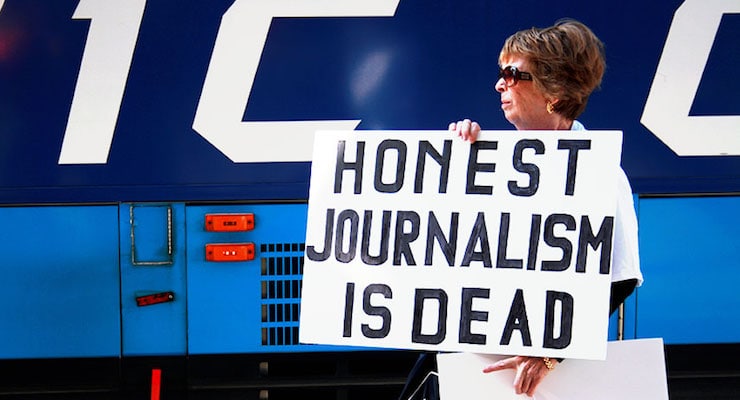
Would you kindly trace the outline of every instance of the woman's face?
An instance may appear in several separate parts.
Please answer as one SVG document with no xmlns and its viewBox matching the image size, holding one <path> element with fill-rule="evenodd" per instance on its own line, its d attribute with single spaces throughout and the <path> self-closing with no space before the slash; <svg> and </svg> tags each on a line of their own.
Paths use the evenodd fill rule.
<svg viewBox="0 0 740 400">
<path fill-rule="evenodd" d="M 538 90 L 533 81 L 520 80 L 512 86 L 507 86 L 502 77 L 496 82 L 495 89 L 501 94 L 501 107 L 507 120 L 511 123 L 519 130 L 532 130 L 553 129 L 553 114 L 547 113 L 547 100 L 544 94 Z M 511 65 L 523 72 L 531 72 L 526 58 L 512 55 L 501 59 L 501 69 Z"/>
</svg>

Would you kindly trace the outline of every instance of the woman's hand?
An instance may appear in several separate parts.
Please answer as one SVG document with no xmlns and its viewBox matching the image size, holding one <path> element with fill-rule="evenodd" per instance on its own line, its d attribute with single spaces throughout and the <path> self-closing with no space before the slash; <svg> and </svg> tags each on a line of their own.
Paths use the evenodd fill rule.
<svg viewBox="0 0 740 400">
<path fill-rule="evenodd" d="M 459 137 L 466 141 L 472 143 L 476 141 L 481 130 L 480 125 L 476 122 L 469 119 L 465 119 L 457 122 L 451 122 L 448 129 Z"/>
<path fill-rule="evenodd" d="M 516 372 L 514 383 L 515 392 L 518 394 L 524 393 L 532 398 L 536 389 L 550 370 L 544 361 L 542 357 L 515 356 L 501 360 L 484 368 L 482 372 L 486 373 L 508 369 L 514 369 Z M 551 365 L 556 365 L 558 361 L 550 358 Z"/>
</svg>

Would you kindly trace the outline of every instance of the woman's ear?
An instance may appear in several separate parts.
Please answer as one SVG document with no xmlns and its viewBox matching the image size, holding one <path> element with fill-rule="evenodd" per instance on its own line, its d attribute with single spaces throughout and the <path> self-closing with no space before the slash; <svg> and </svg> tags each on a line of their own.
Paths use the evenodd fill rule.
<svg viewBox="0 0 740 400">
<path fill-rule="evenodd" d="M 548 113 L 549 114 L 553 114 L 555 110 L 555 105 L 558 103 L 559 99 L 548 99 L 546 103 L 546 109 Z"/>
</svg>

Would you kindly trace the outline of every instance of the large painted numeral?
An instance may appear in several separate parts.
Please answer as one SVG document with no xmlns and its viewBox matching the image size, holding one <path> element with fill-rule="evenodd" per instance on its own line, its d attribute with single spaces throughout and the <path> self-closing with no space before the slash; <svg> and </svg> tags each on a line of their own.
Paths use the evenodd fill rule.
<svg viewBox="0 0 740 400">
<path fill-rule="evenodd" d="M 736 0 L 686 0 L 679 8 L 675 14 L 640 122 L 679 156 L 695 156 L 740 155 L 740 116 L 688 116 L 700 83 L 723 14 L 740 13 L 740 3 Z"/>
<path fill-rule="evenodd" d="M 400 0 L 236 0 L 223 17 L 192 127 L 234 162 L 308 161 L 311 157 L 314 131 L 321 129 L 354 129 L 360 121 L 284 121 L 246 122 L 242 121 L 270 25 L 274 17 L 324 17 L 393 16 Z M 103 164 L 107 162 L 123 95 L 144 11 L 146 0 L 81 0 L 74 14 L 74 19 L 91 19 L 91 24 L 59 158 L 59 164 Z M 275 143 L 290 143 L 286 147 Z"/>
<path fill-rule="evenodd" d="M 223 16 L 192 128 L 235 162 L 309 161 L 312 154 L 314 131 L 324 129 L 352 130 L 359 124 L 360 120 L 328 121 L 288 121 L 246 122 L 242 121 L 268 31 L 273 17 L 340 17 L 363 16 L 393 16 L 400 0 L 311 0 L 237 0 Z"/>
<path fill-rule="evenodd" d="M 147 0 L 81 0 L 73 16 L 74 19 L 90 19 L 90 26 L 59 159 L 59 164 L 105 164 L 107 160 L 134 51 L 145 6 Z"/>
</svg>

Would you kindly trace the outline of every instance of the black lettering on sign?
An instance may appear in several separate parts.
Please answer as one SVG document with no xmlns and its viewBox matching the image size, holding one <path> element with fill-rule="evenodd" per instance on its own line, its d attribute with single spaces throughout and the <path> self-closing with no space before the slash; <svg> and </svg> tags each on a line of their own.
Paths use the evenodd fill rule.
<svg viewBox="0 0 740 400">
<path fill-rule="evenodd" d="M 399 140 L 393 140 L 389 139 L 381 142 L 377 149 L 374 182 L 375 188 L 378 192 L 385 193 L 397 193 L 401 188 L 404 182 L 407 153 L 407 148 L 404 142 Z M 386 157 L 387 150 L 395 150 L 397 154 L 397 163 L 395 169 L 395 177 L 393 182 L 385 184 L 382 180 Z"/>
<path fill-rule="evenodd" d="M 508 243 L 510 220 L 510 213 L 501 213 L 497 257 L 497 261 L 496 268 L 504 268 L 521 269 L 523 265 L 523 259 L 508 259 L 506 255 L 506 251 Z"/>
<path fill-rule="evenodd" d="M 355 258 L 357 243 L 357 235 L 359 228 L 359 215 L 353 210 L 342 210 L 337 217 L 337 225 L 335 245 L 335 256 L 338 261 L 345 263 L 351 262 Z M 344 251 L 344 243 L 346 222 L 349 222 L 350 233 L 349 238 L 349 243 L 347 251 Z"/>
<path fill-rule="evenodd" d="M 334 216 L 335 210 L 332 208 L 327 209 L 325 230 L 323 252 L 317 252 L 314 245 L 310 245 L 306 247 L 306 254 L 309 259 L 313 261 L 324 261 L 328 259 L 331 253 L 332 240 L 334 229 Z"/>
<path fill-rule="evenodd" d="M 598 234 L 594 235 L 591 226 L 590 220 L 588 216 L 582 216 L 578 247 L 576 266 L 576 272 L 585 272 L 587 253 L 587 246 L 591 246 L 594 251 L 601 247 L 600 262 L 600 274 L 610 274 L 612 240 L 614 225 L 614 217 L 605 217 L 599 230 Z"/>
<path fill-rule="evenodd" d="M 337 145 L 336 167 L 335 172 L 334 189 L 334 193 L 341 193 L 343 177 L 343 172 L 346 170 L 351 170 L 355 172 L 354 193 L 359 195 L 361 192 L 365 142 L 358 142 L 357 145 L 355 162 L 345 162 L 345 147 L 346 143 L 344 140 L 340 140 Z"/>
<path fill-rule="evenodd" d="M 468 267 L 472 261 L 483 261 L 484 268 L 492 268 L 488 236 L 485 221 L 485 214 L 482 212 L 478 212 L 468 243 L 466 247 L 461 266 Z M 480 242 L 481 251 L 476 253 L 475 249 Z"/>
<path fill-rule="evenodd" d="M 374 256 L 369 254 L 369 250 L 371 239 L 372 218 L 373 212 L 367 209 L 364 213 L 361 249 L 361 258 L 364 263 L 368 265 L 380 265 L 387 261 L 388 257 L 390 223 L 392 214 L 390 210 L 384 210 L 382 214 L 381 231 L 379 239 L 380 246 L 378 255 Z"/>
<path fill-rule="evenodd" d="M 352 329 L 353 310 L 354 300 L 354 294 L 355 284 L 351 282 L 346 283 L 345 304 L 344 320 L 343 331 L 343 337 L 351 337 Z"/>
<path fill-rule="evenodd" d="M 480 186 L 475 184 L 476 173 L 480 171 L 483 172 L 495 172 L 496 163 L 478 163 L 478 154 L 481 150 L 485 150 L 489 149 L 493 150 L 497 149 L 498 142 L 494 141 L 477 141 L 471 145 L 467 167 L 466 194 L 482 194 L 491 195 L 493 191 L 493 186 Z"/>
<path fill-rule="evenodd" d="M 480 262 L 486 268 L 492 268 L 492 257 L 485 212 L 478 212 L 470 230 L 461 260 L 456 264 L 459 230 L 459 212 L 450 212 L 448 232 L 443 231 L 439 217 L 431 211 L 424 215 L 426 221 L 415 211 L 365 210 L 361 221 L 357 211 L 349 209 L 338 212 L 330 208 L 326 212 L 323 247 L 320 251 L 315 245 L 306 243 L 306 255 L 309 260 L 321 262 L 329 259 L 333 252 L 336 260 L 345 264 L 355 261 L 359 241 L 362 262 L 366 265 L 383 265 L 388 263 L 392 250 L 392 265 L 416 265 L 416 256 L 411 245 L 420 239 L 422 224 L 426 222 L 425 238 L 421 238 L 424 248 L 416 252 L 423 252 L 424 265 L 433 265 L 435 246 L 440 248 L 449 266 L 469 267 L 472 262 Z M 536 270 L 539 262 L 540 270 L 559 272 L 568 270 L 575 255 L 575 272 L 584 273 L 588 256 L 595 251 L 600 258 L 599 274 L 608 274 L 610 270 L 614 217 L 605 216 L 595 233 L 588 215 L 576 217 L 568 214 L 550 214 L 542 221 L 543 215 L 532 214 L 528 238 L 511 236 L 511 213 L 501 212 L 498 235 L 494 235 L 496 250 L 496 268 L 524 270 L 526 256 L 526 271 Z M 562 257 L 554 260 L 538 260 L 540 239 L 549 247 L 562 250 Z M 528 240 L 527 253 L 518 253 L 514 256 L 509 256 L 509 242 Z M 578 232 L 578 239 L 574 235 L 568 235 L 561 232 Z M 380 229 L 373 229 L 373 224 L 381 224 Z M 380 222 L 377 217 L 374 213 L 381 213 Z M 376 249 L 377 254 L 371 254 L 371 248 Z M 396 212 L 395 226 L 391 226 Z M 577 251 L 573 246 L 577 239 Z"/>
<path fill-rule="evenodd" d="M 544 241 L 552 247 L 557 247 L 562 249 L 563 253 L 561 260 L 543 261 L 541 271 L 564 271 L 569 267 L 572 254 L 572 244 L 567 238 L 555 236 L 554 230 L 556 225 L 565 225 L 566 231 L 574 231 L 576 228 L 576 223 L 573 216 L 566 214 L 553 214 L 548 216 L 545 222 Z"/>
<path fill-rule="evenodd" d="M 443 153 L 441 154 L 427 141 L 420 141 L 417 162 L 414 186 L 414 193 L 422 193 L 423 189 L 423 180 L 426 163 L 426 159 L 425 155 L 429 155 L 440 167 L 440 172 L 438 188 L 438 193 L 446 193 L 449 173 L 451 154 L 451 150 L 452 140 L 445 140 L 444 143 Z"/>
<path fill-rule="evenodd" d="M 513 300 L 510 309 L 506 324 L 505 324 L 500 343 L 502 345 L 508 345 L 510 342 L 512 334 L 514 330 L 519 330 L 522 338 L 522 342 L 524 346 L 530 346 L 532 345 L 526 309 L 523 296 L 523 289 L 517 289 Z"/>
<path fill-rule="evenodd" d="M 541 226 L 541 215 L 537 214 L 532 214 L 532 221 L 530 231 L 530 237 L 528 251 L 527 270 L 536 270 L 536 265 L 538 250 Z"/>
<path fill-rule="evenodd" d="M 388 336 L 391 328 L 391 312 L 387 307 L 377 306 L 373 306 L 371 303 L 371 298 L 373 294 L 381 294 L 384 298 L 388 299 L 392 298 L 392 290 L 388 285 L 382 284 L 372 284 L 367 286 L 363 295 L 363 309 L 365 313 L 370 316 L 380 316 L 382 320 L 382 326 L 378 329 L 373 329 L 367 324 L 361 324 L 361 330 L 363 335 L 368 338 L 384 338 Z"/>
<path fill-rule="evenodd" d="M 488 312 L 473 310 L 472 305 L 475 298 L 489 299 L 490 289 L 484 288 L 462 288 L 461 314 L 459 332 L 459 343 L 466 343 L 484 345 L 486 344 L 486 335 L 480 334 L 475 334 L 471 332 L 471 325 L 472 321 L 488 321 Z"/>
<path fill-rule="evenodd" d="M 520 187 L 516 181 L 509 181 L 508 186 L 510 193 L 516 196 L 532 196 L 537 192 L 539 185 L 540 171 L 536 164 L 524 163 L 522 159 L 524 149 L 534 149 L 536 155 L 545 153 L 545 147 L 543 142 L 539 140 L 528 140 L 524 139 L 517 142 L 514 149 L 513 160 L 513 165 L 515 170 L 529 175 L 529 182 L 528 186 Z"/>
<path fill-rule="evenodd" d="M 445 291 L 441 289 L 427 289 L 419 288 L 415 290 L 414 309 L 414 313 L 412 325 L 412 343 L 439 344 L 445 339 L 446 333 L 447 310 L 448 304 L 448 297 Z M 437 300 L 438 306 L 438 310 L 437 331 L 431 334 L 424 334 L 421 332 L 422 328 L 422 322 L 425 309 L 425 300 Z"/>
<path fill-rule="evenodd" d="M 576 175 L 578 155 L 579 150 L 587 150 L 591 148 L 591 140 L 568 140 L 562 139 L 558 141 L 558 149 L 569 151 L 567 167 L 567 175 L 565 191 L 565 195 L 572 196 L 575 190 Z"/>
<path fill-rule="evenodd" d="M 409 244 L 418 238 L 420 230 L 420 216 L 415 211 L 398 211 L 395 234 L 395 242 L 393 264 L 396 265 L 401 265 L 401 256 L 404 257 L 407 265 L 416 265 L 411 249 Z M 410 225 L 410 230 L 406 232 L 405 226 Z"/>
<path fill-rule="evenodd" d="M 457 242 L 457 236 L 459 216 L 459 212 L 452 212 L 450 218 L 450 223 L 449 240 L 443 233 L 436 217 L 431 210 L 429 213 L 429 221 L 427 231 L 427 238 L 425 256 L 425 265 L 432 265 L 433 261 L 433 246 L 435 239 L 440 246 L 449 266 L 454 266 Z"/>
<path fill-rule="evenodd" d="M 545 348 L 562 349 L 568 346 L 571 342 L 574 305 L 573 297 L 569 294 L 564 292 L 551 291 L 547 291 L 546 298 L 545 333 L 544 331 L 543 346 Z M 559 336 L 555 338 L 555 307 L 558 302 L 560 305 L 560 329 Z"/>
</svg>

